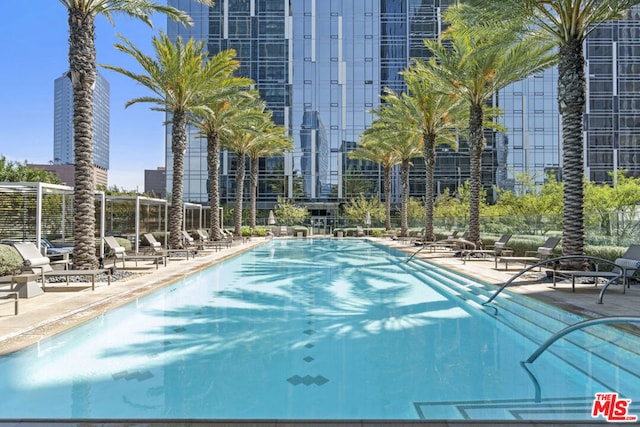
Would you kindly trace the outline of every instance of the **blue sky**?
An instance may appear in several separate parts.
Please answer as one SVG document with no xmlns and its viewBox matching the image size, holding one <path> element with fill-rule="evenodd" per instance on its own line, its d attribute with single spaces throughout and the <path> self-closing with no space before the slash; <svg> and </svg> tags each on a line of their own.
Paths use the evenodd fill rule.
<svg viewBox="0 0 640 427">
<path fill-rule="evenodd" d="M 58 1 L 54 0 L 3 1 L 5 18 L 0 36 L 0 44 L 3 48 L 3 63 L 0 69 L 0 153 L 10 160 L 33 163 L 47 163 L 53 159 L 54 80 L 62 75 L 68 68 L 68 29 L 66 8 Z M 151 104 L 136 104 L 124 110 L 125 103 L 132 98 L 150 95 L 150 91 L 118 73 L 106 70 L 100 70 L 110 83 L 111 104 L 109 185 L 130 190 L 144 191 L 144 170 L 164 166 L 164 114 L 150 110 Z M 119 41 L 115 33 L 122 34 L 149 55 L 153 56 L 151 38 L 166 27 L 166 16 L 154 15 L 154 29 L 125 15 L 114 15 L 113 27 L 103 16 L 96 19 L 96 46 L 98 63 L 120 66 L 139 73 L 140 69 L 126 54 L 114 50 L 114 44 Z"/>
</svg>

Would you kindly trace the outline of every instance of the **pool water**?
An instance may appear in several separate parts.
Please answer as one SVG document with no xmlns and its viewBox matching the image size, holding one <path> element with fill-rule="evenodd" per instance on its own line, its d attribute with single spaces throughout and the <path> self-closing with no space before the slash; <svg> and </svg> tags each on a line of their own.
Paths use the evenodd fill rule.
<svg viewBox="0 0 640 427">
<path fill-rule="evenodd" d="M 165 289 L 0 360 L 0 417 L 15 418 L 373 419 L 557 419 L 590 420 L 595 392 L 616 392 L 632 401 L 630 413 L 640 414 L 640 364 L 632 349 L 638 348 L 639 339 L 605 325 L 579 331 L 558 342 L 525 369 L 521 363 L 551 334 L 582 318 L 505 291 L 489 308 L 481 306 L 495 288 L 418 260 L 406 264 L 407 254 L 358 239 L 278 239 L 174 284 Z"/>
</svg>

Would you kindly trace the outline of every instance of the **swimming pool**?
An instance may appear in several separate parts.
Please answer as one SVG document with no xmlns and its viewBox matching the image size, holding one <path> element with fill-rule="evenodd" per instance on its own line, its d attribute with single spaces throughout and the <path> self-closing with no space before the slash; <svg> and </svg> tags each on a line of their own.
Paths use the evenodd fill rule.
<svg viewBox="0 0 640 427">
<path fill-rule="evenodd" d="M 480 305 L 495 288 L 421 261 L 406 263 L 407 254 L 358 239 L 283 239 L 270 242 L 76 328 L 0 359 L 0 413 L 2 418 L 105 418 L 282 419 L 591 419 L 591 406 L 596 392 L 616 392 L 632 401 L 630 413 L 640 414 L 640 367 L 635 352 L 639 339 L 604 325 L 577 332 L 558 342 L 526 369 L 520 364 L 552 333 L 582 318 L 505 291 L 489 309 Z"/>
</svg>

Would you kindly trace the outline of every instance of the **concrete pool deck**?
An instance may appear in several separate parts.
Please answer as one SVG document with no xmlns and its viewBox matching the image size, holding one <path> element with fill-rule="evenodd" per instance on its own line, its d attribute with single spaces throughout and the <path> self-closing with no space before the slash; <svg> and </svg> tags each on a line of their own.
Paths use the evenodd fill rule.
<svg viewBox="0 0 640 427">
<path fill-rule="evenodd" d="M 202 270 L 242 252 L 249 250 L 268 241 L 263 238 L 254 238 L 246 242 L 236 242 L 232 247 L 198 256 L 194 259 L 171 259 L 167 266 L 157 269 L 153 266 L 139 270 L 129 269 L 134 263 L 127 263 L 127 270 L 141 273 L 122 280 L 112 281 L 111 286 L 106 283 L 96 283 L 95 292 L 90 289 L 47 292 L 40 296 L 19 300 L 19 315 L 13 315 L 13 304 L 0 304 L 0 354 L 10 353 L 95 317 L 166 286 L 188 275 Z M 532 273 L 515 282 L 527 286 L 513 286 L 510 290 L 546 301 L 551 304 L 590 318 L 609 316 L 638 316 L 640 309 L 640 286 L 634 285 L 623 294 L 620 286 L 612 286 L 604 296 L 604 304 L 596 304 L 600 289 L 590 285 L 576 285 L 576 292 L 572 293 L 570 283 L 563 283 L 554 288 L 550 281 L 540 280 L 542 273 Z M 563 423 L 544 421 L 511 422 L 505 421 L 457 421 L 441 422 L 419 421 L 302 421 L 278 420 L 226 421 L 134 420 L 113 422 L 90 420 L 44 421 L 38 420 L 0 420 L 0 426 L 91 425 L 115 426 L 134 425 L 178 426 L 203 425 L 283 426 L 306 425 L 380 425 L 414 425 L 469 426 L 473 425 L 514 426 L 586 425 L 607 424 L 599 421 L 589 422 Z M 451 251 L 434 252 L 422 251 L 417 256 L 440 265 L 498 287 L 520 270 L 518 266 L 512 265 L 509 271 L 495 270 L 493 259 L 465 261 L 453 256 Z M 385 238 L 371 240 L 400 250 L 410 255 L 419 249 L 410 242 Z M 640 335 L 640 325 L 629 325 L 630 330 Z"/>
</svg>

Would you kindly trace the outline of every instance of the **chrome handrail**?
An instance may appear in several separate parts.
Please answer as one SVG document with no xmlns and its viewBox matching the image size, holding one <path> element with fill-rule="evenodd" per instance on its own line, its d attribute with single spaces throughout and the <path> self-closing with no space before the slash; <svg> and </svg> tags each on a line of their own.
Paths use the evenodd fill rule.
<svg viewBox="0 0 640 427">
<path fill-rule="evenodd" d="M 522 270 L 513 276 L 508 280 L 485 302 L 481 305 L 486 305 L 492 302 L 503 290 L 514 282 L 514 281 L 525 273 L 535 268 L 537 268 L 550 263 L 573 259 L 594 260 L 610 264 L 621 269 L 619 276 L 614 277 L 607 282 L 600 293 L 598 303 L 602 303 L 602 299 L 605 291 L 610 284 L 621 277 L 626 275 L 626 268 L 618 265 L 611 261 L 603 258 L 585 255 L 568 255 L 559 257 L 546 259 L 532 265 Z"/>
<path fill-rule="evenodd" d="M 556 341 L 569 333 L 586 327 L 600 324 L 615 323 L 624 323 L 633 322 L 640 323 L 640 317 L 636 316 L 613 316 L 609 317 L 606 317 L 582 321 L 573 325 L 567 327 L 556 333 L 544 342 L 524 363 L 532 363 L 551 345 Z"/>
</svg>

